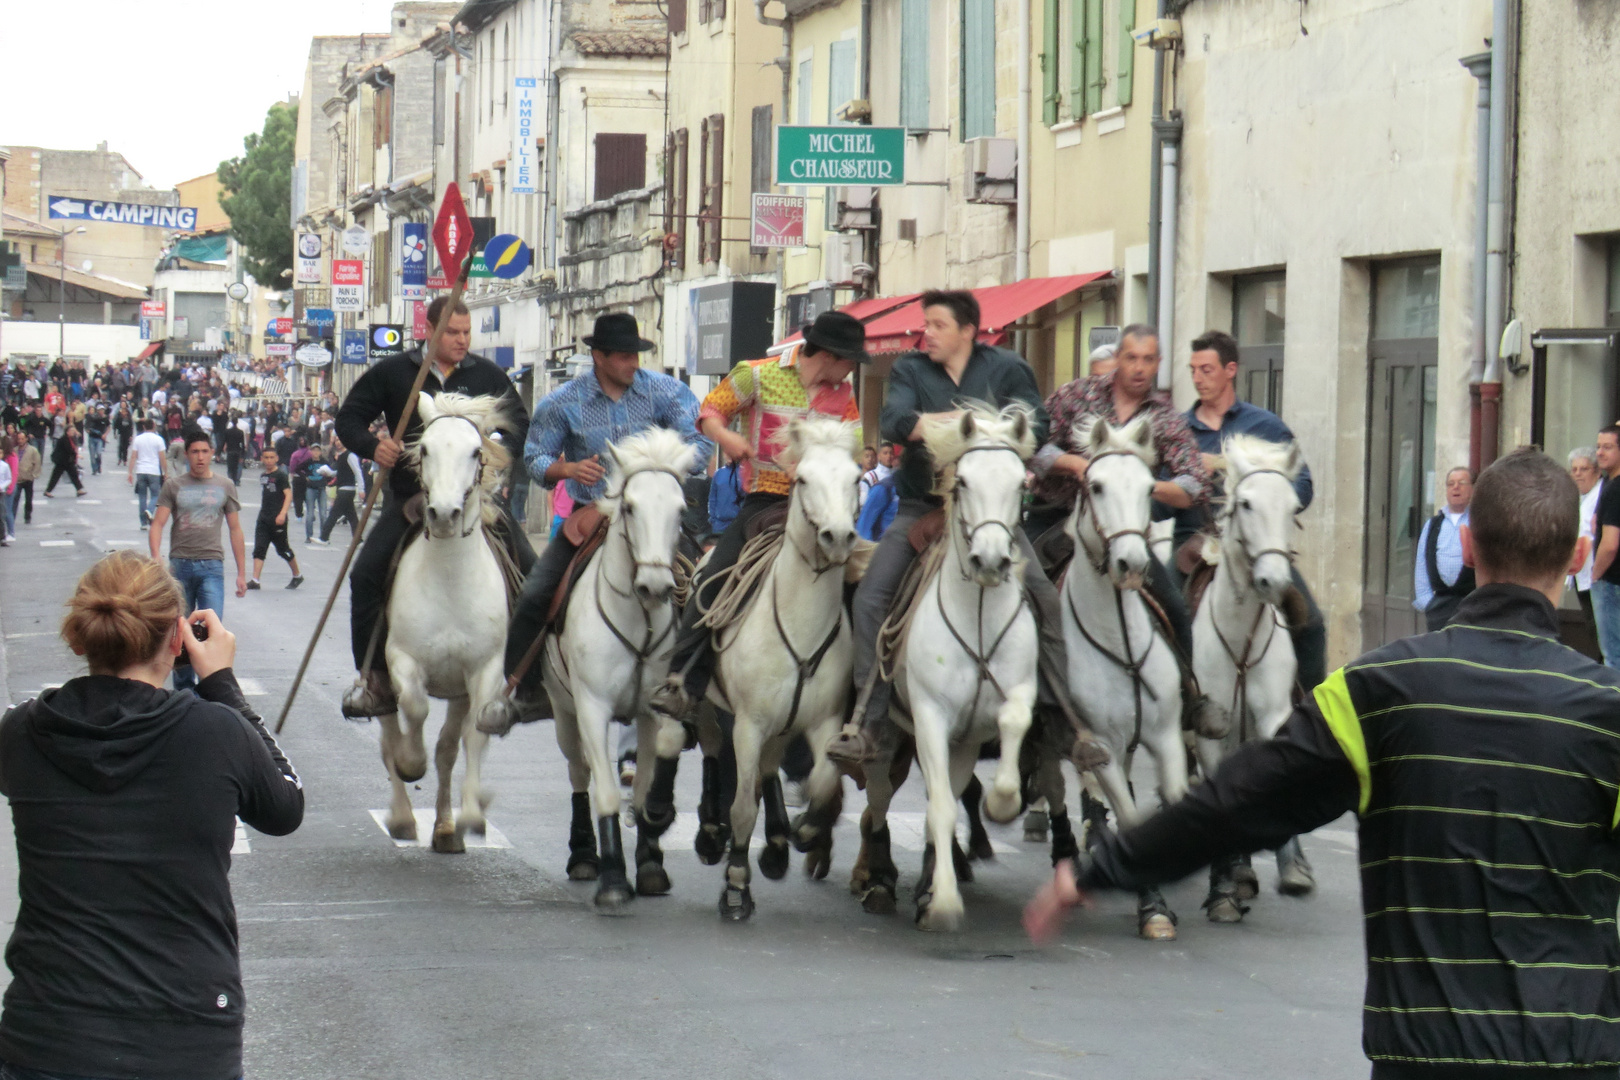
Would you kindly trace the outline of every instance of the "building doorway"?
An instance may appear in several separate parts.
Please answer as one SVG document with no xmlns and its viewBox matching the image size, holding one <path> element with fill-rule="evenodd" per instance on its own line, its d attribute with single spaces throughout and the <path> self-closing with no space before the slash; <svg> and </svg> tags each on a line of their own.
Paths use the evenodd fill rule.
<svg viewBox="0 0 1620 1080">
<path fill-rule="evenodd" d="M 1440 267 L 1438 258 L 1402 260 L 1373 267 L 1373 332 L 1369 347 L 1370 378 L 1367 435 L 1367 500 L 1364 524 L 1364 582 L 1362 612 L 1362 645 L 1365 650 L 1422 631 L 1421 614 L 1413 609 L 1417 540 L 1435 497 L 1435 429 L 1437 413 L 1438 318 Z"/>
</svg>

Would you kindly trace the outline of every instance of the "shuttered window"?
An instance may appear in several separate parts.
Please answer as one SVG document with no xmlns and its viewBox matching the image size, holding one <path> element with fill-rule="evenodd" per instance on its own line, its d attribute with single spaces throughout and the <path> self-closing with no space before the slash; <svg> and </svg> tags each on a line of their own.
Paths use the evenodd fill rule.
<svg viewBox="0 0 1620 1080">
<path fill-rule="evenodd" d="M 1135 43 L 1133 33 L 1135 22 L 1137 0 L 1119 0 L 1118 17 L 1119 31 L 1116 79 L 1116 103 L 1121 106 L 1130 105 L 1132 98 L 1134 71 Z"/>
<path fill-rule="evenodd" d="M 1044 124 L 1051 125 L 1058 123 L 1060 114 L 1061 0 L 1043 0 L 1043 28 L 1042 51 L 1040 56 L 1042 77 L 1042 116 Z"/>
<path fill-rule="evenodd" d="M 797 124 L 806 125 L 811 124 L 811 101 L 813 90 L 813 78 L 814 64 L 813 59 L 805 59 L 799 63 L 796 94 L 796 108 Z"/>
<path fill-rule="evenodd" d="M 593 199 L 597 201 L 606 199 L 625 191 L 640 189 L 646 186 L 646 135 L 600 133 L 595 138 L 595 176 Z"/>
<path fill-rule="evenodd" d="M 666 232 L 675 236 L 673 247 L 668 249 L 668 264 L 675 269 L 684 268 L 688 233 L 687 202 L 688 168 L 688 129 L 682 128 L 674 132 L 669 139 L 665 172 Z"/>
<path fill-rule="evenodd" d="M 914 130 L 930 127 L 929 0 L 901 0 L 900 117 L 901 125 Z"/>
<path fill-rule="evenodd" d="M 668 30 L 671 35 L 687 32 L 687 9 L 686 0 L 668 0 Z"/>
<path fill-rule="evenodd" d="M 714 114 L 704 120 L 700 150 L 699 261 L 703 263 L 718 261 L 720 257 L 724 175 L 724 115 Z"/>
<path fill-rule="evenodd" d="M 828 123 L 840 123 L 839 109 L 857 96 L 856 42 L 852 40 L 839 40 L 830 43 L 829 50 L 828 99 Z"/>
<path fill-rule="evenodd" d="M 751 193 L 770 193 L 772 189 L 772 170 L 774 114 L 773 105 L 764 105 L 753 108 L 751 118 Z M 769 249 L 751 246 L 751 253 L 757 255 L 767 254 Z"/>
<path fill-rule="evenodd" d="M 962 0 L 961 26 L 962 139 L 993 136 L 996 132 L 995 0 Z"/>
</svg>

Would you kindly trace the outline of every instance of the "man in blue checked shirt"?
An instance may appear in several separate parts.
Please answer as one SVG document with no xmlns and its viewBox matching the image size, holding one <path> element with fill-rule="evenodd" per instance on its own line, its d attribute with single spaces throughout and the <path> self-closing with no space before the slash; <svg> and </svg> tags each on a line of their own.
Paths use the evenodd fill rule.
<svg viewBox="0 0 1620 1080">
<path fill-rule="evenodd" d="M 590 349 L 594 366 L 544 398 L 535 409 L 523 456 L 534 483 L 548 485 L 563 482 L 577 506 L 589 505 L 605 493 L 605 468 L 600 458 L 610 444 L 657 426 L 674 431 L 697 450 L 692 475 L 704 473 L 714 445 L 697 431 L 699 400 L 685 384 L 663 373 L 640 368 L 640 354 L 656 347 L 640 336 L 636 318 L 624 312 L 599 316 L 592 335 L 581 340 Z M 560 530 L 537 560 L 526 579 L 510 622 L 505 653 L 505 673 L 510 680 L 535 638 L 543 631 L 547 610 L 577 548 Z M 487 711 L 478 724 L 488 734 L 504 735 L 513 723 L 550 718 L 551 709 L 541 681 L 541 664 L 532 663 L 513 695 L 513 709 Z"/>
</svg>

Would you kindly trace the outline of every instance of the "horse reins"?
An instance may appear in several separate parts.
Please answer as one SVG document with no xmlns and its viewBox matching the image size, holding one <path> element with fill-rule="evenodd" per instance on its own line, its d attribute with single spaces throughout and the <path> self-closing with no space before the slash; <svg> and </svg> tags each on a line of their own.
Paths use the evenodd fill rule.
<svg viewBox="0 0 1620 1080">
<path fill-rule="evenodd" d="M 478 526 L 477 515 L 467 513 L 467 509 L 476 494 L 481 493 L 485 464 L 483 456 L 482 443 L 485 438 L 484 432 L 476 422 L 465 416 L 447 414 L 436 416 L 424 425 L 416 440 L 418 447 L 428 428 L 443 419 L 459 419 L 473 426 L 480 440 L 479 464 L 475 480 L 463 499 L 462 507 L 464 515 L 464 523 L 469 521 L 473 524 L 462 529 L 461 538 L 468 538 Z M 424 524 L 422 535 L 425 541 L 432 537 L 431 530 Z M 420 478 L 420 467 L 417 474 Z M 425 516 L 426 510 L 425 506 L 423 510 Z"/>
<path fill-rule="evenodd" d="M 1092 560 L 1088 549 L 1086 553 L 1087 560 L 1098 574 L 1107 574 L 1108 551 L 1114 540 L 1127 536 L 1139 536 L 1151 551 L 1150 529 L 1146 527 L 1138 529 L 1121 529 L 1109 534 L 1104 531 L 1096 513 L 1096 508 L 1088 486 L 1082 481 L 1080 485 L 1080 501 L 1085 505 L 1089 522 L 1102 547 L 1099 560 Z M 1141 458 L 1133 452 L 1126 450 L 1108 450 L 1088 459 L 1088 468 L 1097 461 L 1111 456 L 1125 456 Z"/>
</svg>

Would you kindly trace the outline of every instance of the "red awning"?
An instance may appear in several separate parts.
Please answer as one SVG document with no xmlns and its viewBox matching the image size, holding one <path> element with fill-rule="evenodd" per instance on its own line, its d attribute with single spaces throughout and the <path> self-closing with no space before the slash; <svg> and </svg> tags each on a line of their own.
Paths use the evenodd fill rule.
<svg viewBox="0 0 1620 1080">
<path fill-rule="evenodd" d="M 870 298 L 858 300 L 837 309 L 865 323 L 870 321 L 896 308 L 914 301 L 921 294 L 908 294 L 903 296 Z M 778 347 L 796 344 L 801 340 L 801 331 L 796 331 L 779 343 Z"/>
<path fill-rule="evenodd" d="M 1010 284 L 972 290 L 981 307 L 980 340 L 993 344 L 1003 339 L 1007 328 L 1035 310 L 1085 286 L 1111 276 L 1110 270 L 1090 274 L 1028 279 Z M 920 302 L 911 302 L 867 323 L 867 349 L 874 354 L 902 352 L 918 347 L 923 326 L 923 312 Z"/>
<path fill-rule="evenodd" d="M 136 359 L 144 361 L 148 359 L 163 349 L 165 343 L 162 341 L 156 341 L 151 343 L 143 349 Z"/>
</svg>

